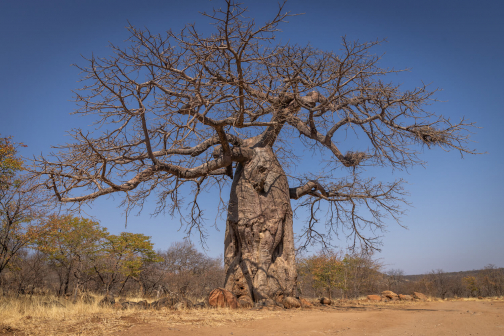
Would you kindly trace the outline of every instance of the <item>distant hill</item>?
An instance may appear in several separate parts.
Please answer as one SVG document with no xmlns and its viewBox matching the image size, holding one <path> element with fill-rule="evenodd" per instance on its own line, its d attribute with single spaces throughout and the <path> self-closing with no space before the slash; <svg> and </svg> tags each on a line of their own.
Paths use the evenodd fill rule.
<svg viewBox="0 0 504 336">
<path fill-rule="evenodd" d="M 476 276 L 482 271 L 484 271 L 484 269 L 480 269 L 481 270 L 458 271 L 460 272 L 444 272 L 444 275 L 451 277 L 461 277 Z M 427 274 L 409 275 L 404 275 L 402 278 L 407 281 L 417 281 L 424 277 L 428 275 L 428 272 Z M 498 270 L 504 273 L 504 268 L 497 268 L 493 270 Z"/>
</svg>

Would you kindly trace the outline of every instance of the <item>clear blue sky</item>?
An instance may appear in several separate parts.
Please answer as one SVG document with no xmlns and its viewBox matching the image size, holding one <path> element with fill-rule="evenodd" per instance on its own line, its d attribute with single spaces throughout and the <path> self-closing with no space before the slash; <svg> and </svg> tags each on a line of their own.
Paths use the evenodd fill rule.
<svg viewBox="0 0 504 336">
<path fill-rule="evenodd" d="M 408 231 L 391 222 L 383 239 L 383 250 L 378 256 L 390 268 L 400 268 L 409 274 L 421 273 L 440 268 L 448 272 L 480 268 L 491 262 L 504 268 L 504 150 L 502 132 L 504 117 L 502 98 L 504 91 L 504 1 L 407 1 L 350 1 L 294 0 L 287 3 L 287 10 L 305 15 L 292 18 L 279 35 L 280 40 L 301 44 L 311 43 L 315 47 L 328 50 L 338 50 L 341 35 L 362 41 L 385 38 L 389 41 L 375 50 L 377 54 L 385 53 L 381 65 L 399 68 L 411 68 L 411 72 L 392 78 L 409 88 L 420 85 L 422 81 L 443 89 L 436 97 L 442 101 L 431 106 L 431 110 L 457 119 L 464 116 L 481 127 L 472 138 L 476 141 L 473 147 L 488 154 L 461 158 L 458 153 L 436 150 L 426 153 L 421 157 L 429 164 L 403 172 L 378 171 L 377 175 L 382 181 L 403 177 L 409 181 L 407 188 L 411 195 L 408 199 L 413 205 L 403 219 Z M 211 29 L 198 13 L 223 5 L 220 1 L 93 0 L 83 1 L 19 1 L 0 1 L 0 134 L 13 136 L 15 140 L 29 145 L 20 152 L 25 156 L 50 152 L 50 146 L 66 143 L 65 131 L 91 123 L 89 119 L 69 115 L 74 109 L 72 89 L 80 88 L 78 70 L 70 65 L 74 63 L 83 64 L 82 56 L 106 56 L 110 54 L 109 41 L 119 45 L 129 36 L 124 28 L 129 22 L 138 27 L 147 27 L 153 32 L 163 32 L 170 28 L 177 31 L 187 23 L 196 23 L 199 29 Z M 147 212 L 140 216 L 129 218 L 127 230 L 151 235 L 156 247 L 163 249 L 184 237 L 176 218 L 164 217 L 151 218 Z M 124 218 L 117 199 L 100 199 L 86 212 L 97 217 L 113 234 L 124 230 Z M 223 251 L 224 220 L 218 220 L 217 231 L 212 225 L 216 215 L 212 201 L 214 195 L 208 194 L 206 199 L 209 237 L 208 255 L 219 256 Z M 249 1 L 250 15 L 260 21 L 266 20 L 276 8 L 275 1 Z M 343 249 L 346 241 L 335 241 Z M 302 224 L 295 221 L 295 229 Z"/>
</svg>

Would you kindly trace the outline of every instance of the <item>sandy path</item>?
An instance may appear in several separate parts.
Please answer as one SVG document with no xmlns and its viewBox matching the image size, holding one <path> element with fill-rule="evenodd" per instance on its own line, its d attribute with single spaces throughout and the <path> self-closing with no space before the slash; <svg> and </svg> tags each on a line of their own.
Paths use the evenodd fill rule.
<svg viewBox="0 0 504 336">
<path fill-rule="evenodd" d="M 175 335 L 220 335 L 224 336 L 267 335 L 341 335 L 345 336 L 378 335 L 394 336 L 399 335 L 465 335 L 504 336 L 504 302 L 453 301 L 451 302 L 433 302 L 402 307 L 394 306 L 369 307 L 365 309 L 358 307 L 345 309 L 303 310 L 294 310 L 275 312 L 276 317 L 215 327 L 171 326 L 152 324 L 137 325 L 116 335 Z"/>
</svg>

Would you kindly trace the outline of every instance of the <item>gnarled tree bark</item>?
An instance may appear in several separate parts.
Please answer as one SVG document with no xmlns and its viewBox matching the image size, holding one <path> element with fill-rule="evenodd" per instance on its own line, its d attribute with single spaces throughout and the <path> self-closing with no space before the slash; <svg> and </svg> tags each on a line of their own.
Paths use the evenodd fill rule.
<svg viewBox="0 0 504 336">
<path fill-rule="evenodd" d="M 294 262 L 295 258 L 292 209 L 290 203 L 289 188 L 287 178 L 271 147 L 254 148 L 254 154 L 251 160 L 238 164 L 232 185 L 226 226 L 225 247 L 225 268 L 226 274 L 225 287 L 239 297 L 246 295 L 251 297 L 255 301 L 267 298 L 276 298 L 280 296 L 294 296 L 297 274 Z"/>
</svg>

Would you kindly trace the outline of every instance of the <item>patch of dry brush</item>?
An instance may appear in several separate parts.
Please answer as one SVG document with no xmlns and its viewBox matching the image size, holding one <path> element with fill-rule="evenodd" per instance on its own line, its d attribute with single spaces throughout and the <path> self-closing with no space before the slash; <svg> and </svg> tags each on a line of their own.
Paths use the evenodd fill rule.
<svg viewBox="0 0 504 336">
<path fill-rule="evenodd" d="M 273 314 L 269 311 L 260 311 L 220 309 L 213 309 L 207 308 L 195 310 L 171 310 L 164 308 L 157 310 L 143 310 L 135 307 L 124 310 L 112 306 L 104 307 L 97 305 L 101 297 L 97 297 L 94 303 L 88 304 L 81 302 L 74 303 L 52 296 L 32 297 L 0 297 L 0 334 L 25 335 L 105 335 L 127 329 L 135 325 L 154 322 L 158 324 L 175 325 L 189 324 L 197 327 L 204 326 L 213 326 L 250 320 L 260 319 Z M 139 298 L 128 298 L 129 301 L 139 301 Z"/>
</svg>

